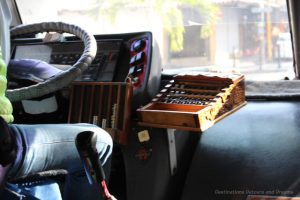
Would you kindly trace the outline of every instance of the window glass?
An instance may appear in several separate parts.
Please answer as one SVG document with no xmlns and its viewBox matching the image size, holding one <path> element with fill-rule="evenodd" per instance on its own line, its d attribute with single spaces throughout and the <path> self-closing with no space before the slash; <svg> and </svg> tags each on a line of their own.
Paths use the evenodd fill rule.
<svg viewBox="0 0 300 200">
<path fill-rule="evenodd" d="M 16 0 L 24 24 L 45 21 L 63 21 L 77 24 L 96 34 L 104 34 L 143 31 L 151 31 L 159 45 L 163 67 L 165 73 L 176 73 L 182 70 L 186 70 L 239 72 L 245 74 L 247 79 L 254 80 L 278 80 L 286 78 L 292 79 L 294 75 L 293 68 L 293 55 L 287 11 L 286 0 L 156 0 L 51 0 L 38 0 Z"/>
</svg>

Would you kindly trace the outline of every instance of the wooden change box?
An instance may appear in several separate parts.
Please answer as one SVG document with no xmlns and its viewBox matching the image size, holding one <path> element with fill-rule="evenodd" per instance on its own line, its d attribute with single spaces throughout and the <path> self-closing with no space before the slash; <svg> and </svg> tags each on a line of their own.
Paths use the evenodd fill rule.
<svg viewBox="0 0 300 200">
<path fill-rule="evenodd" d="M 137 110 L 139 119 L 139 125 L 144 126 L 162 128 L 170 128 L 175 129 L 201 132 L 212 126 L 216 122 L 240 108 L 246 104 L 245 97 L 245 93 L 244 76 L 239 74 L 201 73 L 203 74 L 183 74 L 175 76 L 156 96 L 150 103 Z"/>
</svg>

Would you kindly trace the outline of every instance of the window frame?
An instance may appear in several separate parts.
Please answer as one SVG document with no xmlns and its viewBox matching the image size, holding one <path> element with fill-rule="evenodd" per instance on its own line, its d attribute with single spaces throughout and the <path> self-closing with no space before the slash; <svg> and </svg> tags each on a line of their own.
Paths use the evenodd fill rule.
<svg viewBox="0 0 300 200">
<path fill-rule="evenodd" d="M 299 27 L 300 17 L 300 13 L 296 12 L 296 10 L 300 9 L 300 2 L 296 0 L 286 0 L 287 2 L 288 12 L 289 22 L 291 33 L 292 44 L 293 52 L 293 62 L 295 74 L 295 78 L 298 79 L 299 79 L 300 75 L 300 67 L 298 63 L 299 63 L 300 56 L 299 53 L 300 49 L 299 48 L 299 39 L 298 39 L 300 35 L 299 33 L 300 25 Z"/>
</svg>

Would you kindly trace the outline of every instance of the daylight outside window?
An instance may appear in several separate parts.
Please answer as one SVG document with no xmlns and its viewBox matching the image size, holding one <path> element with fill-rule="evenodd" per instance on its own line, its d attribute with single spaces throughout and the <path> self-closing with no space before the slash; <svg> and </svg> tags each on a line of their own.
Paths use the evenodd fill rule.
<svg viewBox="0 0 300 200">
<path fill-rule="evenodd" d="M 294 75 L 293 68 L 293 55 L 288 18 L 286 0 L 155 0 L 65 0 L 39 0 L 39 9 L 35 9 L 36 0 L 16 0 L 24 24 L 45 21 L 63 21 L 77 24 L 96 34 L 106 34 L 145 31 L 151 31 L 159 46 L 164 73 L 175 73 L 185 70 L 239 72 L 245 74 L 247 80 L 278 80 L 286 78 L 292 79 Z"/>
</svg>

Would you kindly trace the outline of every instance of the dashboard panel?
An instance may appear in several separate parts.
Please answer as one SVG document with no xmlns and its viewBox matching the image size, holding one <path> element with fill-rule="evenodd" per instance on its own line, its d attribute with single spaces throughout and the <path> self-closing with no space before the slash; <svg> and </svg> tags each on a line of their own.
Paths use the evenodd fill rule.
<svg viewBox="0 0 300 200">
<path fill-rule="evenodd" d="M 71 87 L 64 88 L 54 94 L 55 98 L 50 95 L 24 102 L 25 101 L 14 103 L 14 114 L 16 123 L 25 123 L 29 124 L 46 123 L 74 123 L 79 122 L 94 123 L 94 119 L 98 116 L 99 126 L 109 131 L 113 137 L 115 141 L 122 143 L 126 142 L 127 133 L 128 115 L 132 120 L 137 118 L 136 110 L 149 102 L 159 91 L 161 74 L 160 56 L 158 47 L 153 39 L 151 32 L 139 32 L 137 33 L 131 33 L 107 35 L 95 35 L 97 46 L 97 51 L 96 56 L 91 65 L 77 78 L 73 82 Z M 24 37 L 12 38 L 12 45 L 11 60 L 34 59 L 43 61 L 61 70 L 66 70 L 76 63 L 84 49 L 83 42 L 76 37 L 72 36 L 67 36 L 63 41 L 43 42 L 43 39 L 38 39 L 30 37 Z M 26 112 L 25 104 L 31 104 L 34 110 L 38 107 L 43 108 L 51 106 L 43 104 L 52 101 L 53 112 L 44 112 L 44 108 L 39 114 L 34 114 Z M 132 93 L 130 100 L 131 104 L 128 104 L 128 95 L 125 95 L 122 85 L 131 83 Z M 19 67 L 14 72 L 20 74 L 26 74 L 25 79 L 30 71 Z M 126 126 L 119 125 L 113 126 L 115 120 L 123 120 Z M 28 82 L 21 81 L 19 83 L 23 86 L 28 86 Z M 95 88 L 93 94 L 89 94 L 90 88 Z M 74 94 L 82 95 L 78 100 L 73 98 L 77 98 Z M 120 85 L 121 90 L 116 90 L 116 85 Z M 13 70 L 9 66 L 8 75 Z M 16 81 L 8 76 L 10 82 Z M 107 121 L 105 126 L 102 125 L 105 120 Z M 86 112 L 86 110 L 96 110 L 90 112 Z M 80 116 L 75 118 L 72 115 Z M 119 98 L 114 100 L 114 96 Z M 116 107 L 116 102 L 120 103 Z M 106 116 L 103 120 L 101 116 Z M 100 101 L 101 98 L 106 101 Z M 117 133 L 114 128 L 118 129 Z M 121 95 L 113 95 L 119 93 Z M 101 105 L 104 109 L 100 109 Z"/>
<path fill-rule="evenodd" d="M 147 103 L 159 90 L 161 71 L 159 52 L 153 38 L 151 32 L 140 32 L 136 33 L 130 33 L 106 35 L 95 35 L 97 43 L 97 54 L 91 66 L 79 77 L 74 81 L 81 82 L 124 82 L 130 80 L 133 84 L 133 110 Z M 37 59 L 47 62 L 60 69 L 66 69 L 74 64 L 81 55 L 83 48 L 83 43 L 75 37 L 66 37 L 63 42 L 50 42 L 44 43 L 42 39 L 22 38 L 13 38 L 12 43 L 12 59 Z"/>
<path fill-rule="evenodd" d="M 83 44 L 80 42 L 65 42 L 61 43 L 53 43 L 41 44 L 37 43 L 25 44 L 20 44 L 15 46 L 14 59 L 35 59 L 44 61 L 56 67 L 62 69 L 67 68 L 75 64 L 80 57 L 83 49 Z M 122 40 L 103 40 L 97 41 L 97 46 L 98 50 L 95 58 L 91 66 L 75 81 L 113 81 L 114 75 L 116 68 L 118 56 L 122 42 Z"/>
</svg>

